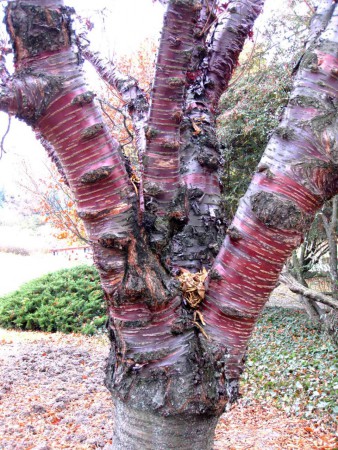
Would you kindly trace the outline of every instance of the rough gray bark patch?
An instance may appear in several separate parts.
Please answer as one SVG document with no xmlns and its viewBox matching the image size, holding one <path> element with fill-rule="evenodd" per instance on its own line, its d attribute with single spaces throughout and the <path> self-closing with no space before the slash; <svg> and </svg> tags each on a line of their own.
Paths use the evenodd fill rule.
<svg viewBox="0 0 338 450">
<path fill-rule="evenodd" d="M 295 230 L 304 232 L 309 226 L 313 217 L 300 210 L 296 204 L 290 200 L 284 199 L 276 194 L 262 191 L 252 195 L 250 199 L 251 201 L 252 209 L 258 219 L 262 221 L 266 226 L 286 230 Z"/>
</svg>

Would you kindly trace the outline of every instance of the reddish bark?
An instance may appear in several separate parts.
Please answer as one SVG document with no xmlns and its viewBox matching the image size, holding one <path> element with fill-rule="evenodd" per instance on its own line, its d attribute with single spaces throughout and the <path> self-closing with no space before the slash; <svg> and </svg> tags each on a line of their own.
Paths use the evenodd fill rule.
<svg viewBox="0 0 338 450">
<path fill-rule="evenodd" d="M 118 143 L 112 139 L 103 123 L 99 110 L 93 102 L 93 96 L 87 91 L 79 65 L 77 56 L 70 47 L 70 11 L 64 7 L 48 10 L 43 7 L 11 2 L 7 9 L 7 28 L 15 43 L 16 75 L 5 88 L 12 100 L 6 102 L 9 112 L 13 113 L 32 125 L 35 129 L 56 151 L 76 200 L 79 214 L 84 221 L 90 241 L 93 245 L 96 260 L 100 259 L 101 277 L 105 290 L 112 292 L 123 277 L 124 263 L 124 255 L 120 248 L 132 229 L 130 219 L 133 199 L 135 195 L 118 150 Z M 49 28 L 57 31 L 49 36 L 45 30 Z"/>
<path fill-rule="evenodd" d="M 6 87 L 1 87 L 0 108 L 17 115 L 34 127 L 55 149 L 65 171 L 92 244 L 108 306 L 110 334 L 112 345 L 106 383 L 116 400 L 118 418 L 134 417 L 134 409 L 141 411 L 140 416 L 155 434 L 163 430 L 166 416 L 175 416 L 175 430 L 180 418 L 210 423 L 210 416 L 219 417 L 226 402 L 235 400 L 238 394 L 238 380 L 247 343 L 256 319 L 275 284 L 286 257 L 300 242 L 316 209 L 338 190 L 337 161 L 337 5 L 323 0 L 313 27 L 314 37 L 309 43 L 300 65 L 291 99 L 282 122 L 270 142 L 209 275 L 206 298 L 200 308 L 206 322 L 205 328 L 182 297 L 177 280 L 169 274 L 168 267 L 175 271 L 184 266 L 194 270 L 211 264 L 224 231 L 224 219 L 219 209 L 218 150 L 215 134 L 213 110 L 221 92 L 227 84 L 243 41 L 260 9 L 261 1 L 245 0 L 239 14 L 237 1 L 229 11 L 235 25 L 230 29 L 227 21 L 223 32 L 216 33 L 208 58 L 213 62 L 206 72 L 195 65 L 199 59 L 197 45 L 201 40 L 201 27 L 205 32 L 212 16 L 207 14 L 209 1 L 200 3 L 193 0 L 170 0 L 160 49 L 149 123 L 145 171 L 146 210 L 142 222 L 138 221 L 137 203 L 116 143 L 110 138 L 91 94 L 85 87 L 77 57 L 70 46 L 69 9 L 53 6 L 46 8 L 41 0 L 31 0 L 31 4 L 11 1 L 7 9 L 7 24 L 16 52 L 16 74 Z M 183 424 L 177 436 L 172 436 L 173 448 L 184 448 L 186 428 Z M 211 448 L 210 434 L 200 445 L 201 449 Z M 200 77 L 204 82 L 201 95 L 196 90 Z M 181 135 L 185 140 L 180 161 Z M 138 448 L 134 437 L 129 448 Z M 225 81 L 221 79 L 219 70 L 226 72 Z M 181 112 L 186 104 L 186 122 Z M 191 83 L 190 91 L 186 90 L 186 82 Z M 123 438 L 117 433 L 116 443 Z"/>
<path fill-rule="evenodd" d="M 276 282 L 286 259 L 301 242 L 304 233 L 310 224 L 315 213 L 325 201 L 338 191 L 337 156 L 337 112 L 333 104 L 337 101 L 338 89 L 337 71 L 338 65 L 337 44 L 338 33 L 337 20 L 337 5 L 325 0 L 317 12 L 322 20 L 322 26 L 314 41 L 310 41 L 300 64 L 289 103 L 281 123 L 272 137 L 263 156 L 247 193 L 241 202 L 226 239 L 213 265 L 213 271 L 218 274 L 217 279 L 209 279 L 206 301 L 203 305 L 203 313 L 207 323 L 206 332 L 214 339 L 221 342 L 231 349 L 227 370 L 229 379 L 238 377 L 248 341 L 256 320 Z"/>
<path fill-rule="evenodd" d="M 179 186 L 180 176 L 179 170 L 180 166 L 179 156 L 180 140 L 180 123 L 186 87 L 186 77 L 192 57 L 192 52 L 198 38 L 196 24 L 198 20 L 202 4 L 192 0 L 175 0 L 169 2 L 164 21 L 156 68 L 155 80 L 152 92 L 151 107 L 147 135 L 149 141 L 144 164 L 144 172 L 145 194 L 151 197 L 155 197 L 158 204 L 157 209 L 159 214 L 165 215 L 169 204 L 175 197 Z M 155 195 L 153 184 L 157 191 Z"/>
<path fill-rule="evenodd" d="M 217 6 L 215 2 L 209 13 L 209 20 L 204 25 L 203 30 L 208 30 L 213 23 L 211 35 L 207 41 L 208 33 L 203 33 L 200 44 L 200 51 L 196 57 L 196 78 L 192 80 L 189 86 L 185 103 L 184 116 L 181 127 L 181 183 L 187 186 L 190 194 L 187 225 L 173 237 L 169 250 L 170 260 L 170 265 L 174 267 L 184 267 L 192 271 L 197 271 L 204 267 L 210 268 L 215 256 L 218 252 L 225 236 L 226 224 L 221 204 L 221 187 L 219 179 L 221 168 L 221 158 L 218 140 L 216 134 L 216 118 L 215 111 L 219 98 L 226 88 L 237 64 L 239 55 L 243 47 L 245 40 L 262 8 L 263 0 L 244 2 L 233 1 L 228 3 L 225 12 L 215 19 Z M 186 249 L 185 242 L 189 238 L 190 246 Z"/>
</svg>

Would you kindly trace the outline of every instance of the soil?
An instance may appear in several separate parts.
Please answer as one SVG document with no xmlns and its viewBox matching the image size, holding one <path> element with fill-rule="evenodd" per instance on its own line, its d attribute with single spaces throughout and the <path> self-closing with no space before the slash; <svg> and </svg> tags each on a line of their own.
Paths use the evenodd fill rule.
<svg viewBox="0 0 338 450">
<path fill-rule="evenodd" d="M 79 450 L 102 449 L 111 449 L 112 412 L 110 395 L 103 384 L 105 361 L 108 349 L 106 337 L 86 337 L 78 335 L 70 335 L 0 330 L 0 450 L 53 450 L 66 449 Z M 309 421 L 287 416 L 283 411 L 249 398 L 243 398 L 233 409 L 222 416 L 216 432 L 215 450 L 257 449 L 262 450 L 279 449 L 329 449 L 338 448 L 334 435 L 323 426 L 317 427 Z"/>
</svg>

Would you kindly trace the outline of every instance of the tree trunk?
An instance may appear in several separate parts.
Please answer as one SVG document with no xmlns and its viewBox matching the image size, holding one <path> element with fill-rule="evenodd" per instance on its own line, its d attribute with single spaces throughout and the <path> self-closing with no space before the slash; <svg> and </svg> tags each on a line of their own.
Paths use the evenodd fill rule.
<svg viewBox="0 0 338 450">
<path fill-rule="evenodd" d="M 114 450 L 179 450 L 209 450 L 213 449 L 214 432 L 217 422 L 217 417 L 212 416 L 186 415 L 180 415 L 168 417 L 159 416 L 146 411 L 134 410 L 116 398 L 113 400 L 114 406 L 114 433 L 113 438 L 114 446 Z"/>
<path fill-rule="evenodd" d="M 338 299 L 338 257 L 337 259 L 338 231 L 337 227 L 338 221 L 338 196 L 335 196 L 332 201 L 332 205 L 331 220 L 329 221 L 323 213 L 321 215 L 325 230 L 327 238 L 329 250 L 330 268 L 331 286 L 332 294 L 334 298 Z"/>
<path fill-rule="evenodd" d="M 215 425 L 226 404 L 238 398 L 238 379 L 242 370 L 248 341 L 257 318 L 277 280 L 285 260 L 299 243 L 314 213 L 324 201 L 338 192 L 336 135 L 337 131 L 337 7 L 328 0 L 323 1 L 313 28 L 319 31 L 308 46 L 296 78 L 295 89 L 281 125 L 271 140 L 248 192 L 241 205 L 205 284 L 201 280 L 204 274 L 184 271 L 191 260 L 191 271 L 211 266 L 218 245 L 207 238 L 209 230 L 216 241 L 224 231 L 224 219 L 219 209 L 218 164 L 213 109 L 232 72 L 245 37 L 260 9 L 261 0 L 231 1 L 219 29 L 213 30 L 208 52 L 203 34 L 214 22 L 215 2 L 191 0 L 170 0 L 161 44 L 147 136 L 144 192 L 136 192 L 128 177 L 117 143 L 111 138 L 94 101 L 94 95 L 85 88 L 78 57 L 71 48 L 70 10 L 54 0 L 26 0 L 9 3 L 6 12 L 7 27 L 15 49 L 16 73 L 0 87 L 0 109 L 16 115 L 32 126 L 55 149 L 77 203 L 79 215 L 83 218 L 94 253 L 108 307 L 111 348 L 107 369 L 106 385 L 112 393 L 115 407 L 114 448 L 179 449 L 210 449 Z M 196 52 L 201 55 L 200 43 L 209 68 L 199 74 L 203 82 L 203 101 L 187 93 L 186 85 L 196 81 L 195 74 L 188 70 Z M 182 51 L 175 66 L 176 47 L 182 45 Z M 191 303 L 191 282 L 195 290 L 195 305 Z M 190 148 L 181 144 L 180 137 L 186 137 Z M 182 230 L 186 232 L 187 241 L 177 237 Z M 186 122 L 181 109 L 187 105 Z M 223 81 L 221 74 L 227 69 L 229 73 Z M 144 215 L 140 199 L 144 193 Z M 193 24 L 199 24 L 196 35 Z M 184 273 L 190 281 L 183 282 Z M 201 116 L 203 107 L 208 114 Z"/>
<path fill-rule="evenodd" d="M 311 320 L 315 325 L 319 325 L 320 321 L 320 310 L 316 303 L 310 300 L 299 292 L 299 301 L 303 304 L 308 315 Z M 304 265 L 304 255 L 305 247 L 303 242 L 301 249 L 299 260 L 295 250 L 293 253 L 292 258 L 293 263 L 293 267 L 296 273 L 296 278 L 298 282 L 302 285 L 307 288 L 308 286 L 305 280 L 302 272 L 302 268 Z"/>
</svg>

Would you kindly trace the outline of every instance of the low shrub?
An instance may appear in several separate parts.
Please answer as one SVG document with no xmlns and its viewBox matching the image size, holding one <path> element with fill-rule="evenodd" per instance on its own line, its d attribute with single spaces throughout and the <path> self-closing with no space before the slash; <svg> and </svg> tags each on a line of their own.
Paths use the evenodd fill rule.
<svg viewBox="0 0 338 450">
<path fill-rule="evenodd" d="M 48 274 L 25 284 L 18 290 L 0 298 L 0 326 L 7 328 L 14 328 L 24 330 L 37 330 L 51 332 L 56 332 L 92 334 L 103 328 L 106 321 L 106 315 L 105 304 L 98 274 L 95 268 L 91 266 L 79 266 L 74 268 L 62 270 Z"/>
<path fill-rule="evenodd" d="M 10 247 L 0 247 L 0 252 L 5 253 L 9 253 L 17 255 L 26 256 L 30 256 L 30 254 L 29 250 L 25 249 L 25 248 L 13 246 L 8 246 Z"/>
</svg>

